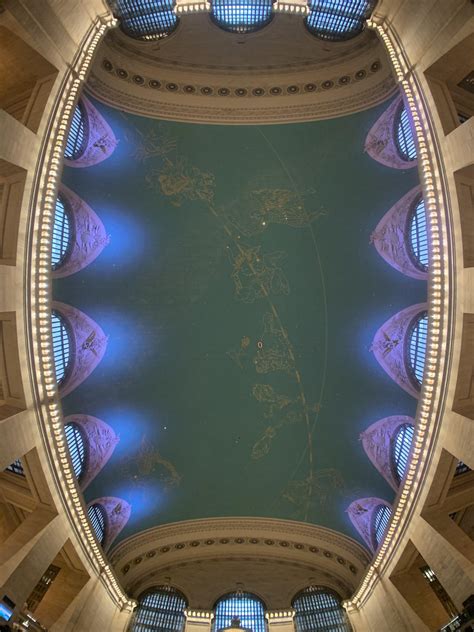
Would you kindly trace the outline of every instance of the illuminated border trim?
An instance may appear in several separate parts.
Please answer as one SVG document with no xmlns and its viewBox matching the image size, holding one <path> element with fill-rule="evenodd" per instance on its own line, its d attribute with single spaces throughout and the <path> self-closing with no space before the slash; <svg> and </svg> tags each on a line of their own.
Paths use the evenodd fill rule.
<svg viewBox="0 0 474 632">
<path fill-rule="evenodd" d="M 75 527 L 83 548 L 115 603 L 123 610 L 131 611 L 135 604 L 123 591 L 99 545 L 90 526 L 79 486 L 75 478 L 65 436 L 62 411 L 57 387 L 52 349 L 51 328 L 52 285 L 51 264 L 51 250 L 55 205 L 63 164 L 63 157 L 69 123 L 82 85 L 85 79 L 96 49 L 108 29 L 117 25 L 116 20 L 107 15 L 98 17 L 83 40 L 76 57 L 64 77 L 45 135 L 45 140 L 36 174 L 35 190 L 31 202 L 31 225 L 29 233 L 31 237 L 28 265 L 27 292 L 26 298 L 30 324 L 31 358 L 37 402 L 37 412 L 59 492 L 71 524 Z"/>
<path fill-rule="evenodd" d="M 431 128 L 428 112 L 425 106 L 421 90 L 395 33 L 385 21 L 374 17 L 367 22 L 369 27 L 376 31 L 385 46 L 396 77 L 411 113 L 417 141 L 419 173 L 425 201 L 430 242 L 430 265 L 428 283 L 428 299 L 429 327 L 425 371 L 416 417 L 412 453 L 404 480 L 393 506 L 392 518 L 384 538 L 359 587 L 350 600 L 346 600 L 343 604 L 348 612 L 357 612 L 370 596 L 392 558 L 411 518 L 422 486 L 439 422 L 439 413 L 444 395 L 446 378 L 444 364 L 449 343 L 448 332 L 449 319 L 450 275 L 448 250 L 449 242 L 443 216 L 446 210 L 442 173 L 438 158 L 437 143 Z"/>
</svg>

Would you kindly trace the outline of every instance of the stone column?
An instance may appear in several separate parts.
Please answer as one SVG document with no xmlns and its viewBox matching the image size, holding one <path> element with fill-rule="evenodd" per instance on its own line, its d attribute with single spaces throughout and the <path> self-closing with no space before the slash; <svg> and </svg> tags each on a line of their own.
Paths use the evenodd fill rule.
<svg viewBox="0 0 474 632">
<path fill-rule="evenodd" d="M 185 632 L 210 632 L 212 621 L 214 617 L 214 612 L 210 610 L 200 610 L 188 608 L 185 612 L 186 621 L 185 626 Z"/>
<path fill-rule="evenodd" d="M 268 623 L 268 632 L 295 632 L 295 627 L 294 620 L 295 610 L 291 608 L 284 610 L 271 610 L 264 613 Z"/>
</svg>

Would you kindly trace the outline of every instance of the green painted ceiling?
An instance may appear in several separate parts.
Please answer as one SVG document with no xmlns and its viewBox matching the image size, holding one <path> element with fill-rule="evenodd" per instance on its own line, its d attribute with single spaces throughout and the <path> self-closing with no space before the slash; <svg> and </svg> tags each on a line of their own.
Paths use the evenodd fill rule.
<svg viewBox="0 0 474 632">
<path fill-rule="evenodd" d="M 110 338 L 103 362 L 77 390 L 63 400 L 64 414 L 85 413 L 104 419 L 121 436 L 111 460 L 86 490 L 87 501 L 102 495 L 118 495 L 132 503 L 132 517 L 119 539 L 155 525 L 183 519 L 219 516 L 267 516 L 310 521 L 358 537 L 344 510 L 357 497 L 376 495 L 391 501 L 394 494 L 366 457 L 358 435 L 381 416 L 415 413 L 416 403 L 381 370 L 369 348 L 376 329 L 396 311 L 425 299 L 427 285 L 392 270 L 368 241 L 382 215 L 417 182 L 416 170 L 402 172 L 379 165 L 362 151 L 367 132 L 388 104 L 347 117 L 311 123 L 262 126 L 218 126 L 164 122 L 126 114 L 96 103 L 120 141 L 115 153 L 97 167 L 64 170 L 63 181 L 88 203 L 104 221 L 111 242 L 97 260 L 82 272 L 55 282 L 54 297 L 80 308 L 99 323 Z"/>
</svg>

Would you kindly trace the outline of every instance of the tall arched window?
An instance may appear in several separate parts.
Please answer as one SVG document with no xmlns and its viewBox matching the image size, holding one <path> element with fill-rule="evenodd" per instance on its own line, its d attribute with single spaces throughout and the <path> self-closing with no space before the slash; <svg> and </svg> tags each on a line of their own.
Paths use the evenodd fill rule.
<svg viewBox="0 0 474 632">
<path fill-rule="evenodd" d="M 167 586 L 162 586 L 148 591 L 140 597 L 134 616 L 133 625 L 130 632 L 144 632 L 154 630 L 165 632 L 181 632 L 184 630 L 185 620 L 184 610 L 187 605 L 185 597 L 175 589 Z"/>
<path fill-rule="evenodd" d="M 52 240 L 51 262 L 53 270 L 57 269 L 63 262 L 67 255 L 70 248 L 72 235 L 70 217 L 63 199 L 59 194 L 56 201 Z"/>
<path fill-rule="evenodd" d="M 173 9 L 175 4 L 174 0 L 155 0 L 152 2 L 149 0 L 109 0 L 115 15 L 119 18 L 122 30 L 128 35 L 136 39 L 147 40 L 156 40 L 161 39 L 169 35 L 177 27 L 178 19 Z"/>
<path fill-rule="evenodd" d="M 81 102 L 78 102 L 74 110 L 66 143 L 65 153 L 64 154 L 66 159 L 74 160 L 80 157 L 83 153 L 87 144 L 87 115 Z"/>
<path fill-rule="evenodd" d="M 415 203 L 408 217 L 407 235 L 408 245 L 408 250 L 411 259 L 416 267 L 420 270 L 426 272 L 428 269 L 429 258 L 428 245 L 428 239 L 424 198 L 420 197 Z"/>
<path fill-rule="evenodd" d="M 295 622 L 296 632 L 350 632 L 350 628 L 346 620 L 344 609 L 342 607 L 340 598 L 332 591 L 324 587 L 310 586 L 299 593 L 294 599 L 292 605 L 296 612 L 295 617 Z"/>
<path fill-rule="evenodd" d="M 67 423 L 64 427 L 69 451 L 71 458 L 75 476 L 79 481 L 85 469 L 86 459 L 86 444 L 84 438 L 83 433 L 78 425 L 74 423 Z"/>
<path fill-rule="evenodd" d="M 428 317 L 427 312 L 421 312 L 414 320 L 408 330 L 407 335 L 407 346 L 405 354 L 407 365 L 407 372 L 410 375 L 415 386 L 419 389 L 422 383 L 425 363 L 428 328 Z"/>
<path fill-rule="evenodd" d="M 310 12 L 306 19 L 307 28 L 314 34 L 323 39 L 335 41 L 349 39 L 357 35 L 363 30 L 366 20 L 369 16 L 375 4 L 373 0 L 310 0 L 309 4 Z"/>
<path fill-rule="evenodd" d="M 375 510 L 373 516 L 373 531 L 374 549 L 378 548 L 389 524 L 391 516 L 391 512 L 390 508 L 386 505 L 380 504 Z"/>
<path fill-rule="evenodd" d="M 55 364 L 55 368 L 56 380 L 59 385 L 63 381 L 64 381 L 69 363 L 71 354 L 71 343 L 69 334 L 63 317 L 57 312 L 52 311 L 52 330 L 53 352 Z"/>
<path fill-rule="evenodd" d="M 249 628 L 254 632 L 265 632 L 265 605 L 258 597 L 250 593 L 237 591 L 239 592 L 230 593 L 220 598 L 215 606 L 215 616 L 213 626 L 213 631 L 216 632 L 220 629 L 230 627 L 233 619 L 237 617 L 240 621 L 241 627 L 245 628 Z"/>
<path fill-rule="evenodd" d="M 413 133 L 408 113 L 404 105 L 402 104 L 395 119 L 395 138 L 398 151 L 402 159 L 408 161 L 414 161 L 417 157 L 417 152 Z"/>
<path fill-rule="evenodd" d="M 102 546 L 105 540 L 106 530 L 106 517 L 104 508 L 99 504 L 96 503 L 89 506 L 88 511 L 88 517 L 97 539 Z"/>
<path fill-rule="evenodd" d="M 211 17 L 216 24 L 225 30 L 236 33 L 249 33 L 257 30 L 269 23 L 272 18 L 272 8 L 273 0 L 212 0 Z"/>
<path fill-rule="evenodd" d="M 407 467 L 414 433 L 414 428 L 412 424 L 407 423 L 400 426 L 396 432 L 393 440 L 391 453 L 393 470 L 395 477 L 399 483 L 402 481 L 405 475 Z"/>
</svg>

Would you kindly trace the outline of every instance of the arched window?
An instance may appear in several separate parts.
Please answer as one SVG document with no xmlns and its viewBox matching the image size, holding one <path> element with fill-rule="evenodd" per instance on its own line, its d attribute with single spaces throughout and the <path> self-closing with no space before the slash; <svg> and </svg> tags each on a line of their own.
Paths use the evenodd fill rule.
<svg viewBox="0 0 474 632">
<path fill-rule="evenodd" d="M 429 258 L 428 245 L 428 239 L 424 198 L 420 197 L 415 203 L 408 217 L 407 237 L 408 243 L 408 249 L 411 259 L 416 267 L 420 270 L 426 272 L 428 269 Z"/>
<path fill-rule="evenodd" d="M 73 114 L 67 139 L 65 152 L 64 154 L 66 159 L 74 160 L 80 157 L 84 151 L 87 144 L 87 116 L 83 105 L 79 102 L 76 106 Z"/>
<path fill-rule="evenodd" d="M 399 427 L 394 437 L 391 453 L 392 459 L 392 465 L 395 477 L 399 484 L 403 479 L 407 468 L 414 432 L 414 428 L 412 424 L 406 423 Z"/>
<path fill-rule="evenodd" d="M 307 28 L 314 34 L 322 39 L 336 41 L 349 39 L 357 35 L 363 30 L 366 20 L 369 16 L 374 6 L 374 0 L 310 0 L 309 4 L 310 12 L 306 19 Z"/>
<path fill-rule="evenodd" d="M 350 632 L 350 628 L 346 621 L 345 613 L 342 607 L 340 598 L 332 591 L 323 587 L 310 586 L 299 593 L 294 599 L 292 605 L 296 612 L 295 617 L 295 624 L 296 632 L 324 632 L 328 631 L 341 632 Z"/>
<path fill-rule="evenodd" d="M 147 592 L 140 597 L 134 616 L 134 622 L 130 632 L 144 632 L 150 630 L 158 630 L 164 632 L 181 632 L 184 630 L 185 620 L 184 610 L 187 605 L 186 600 L 182 594 L 175 589 L 167 586 L 162 586 Z"/>
<path fill-rule="evenodd" d="M 258 30 L 270 22 L 272 18 L 272 8 L 273 0 L 212 0 L 211 17 L 216 24 L 225 30 L 236 33 L 249 33 Z"/>
<path fill-rule="evenodd" d="M 115 15 L 120 21 L 122 30 L 128 35 L 136 39 L 147 40 L 156 40 L 161 39 L 169 35 L 177 27 L 178 19 L 173 9 L 175 4 L 174 0 L 116 0 L 111 3 Z"/>
<path fill-rule="evenodd" d="M 85 469 L 86 457 L 86 446 L 83 433 L 78 425 L 74 423 L 67 423 L 64 427 L 69 451 L 71 458 L 75 476 L 79 480 Z"/>
<path fill-rule="evenodd" d="M 52 241 L 51 261 L 53 270 L 57 269 L 63 262 L 70 248 L 72 235 L 70 217 L 63 199 L 59 195 L 56 200 Z"/>
<path fill-rule="evenodd" d="M 105 509 L 99 504 L 96 503 L 89 506 L 88 511 L 88 517 L 97 539 L 102 546 L 105 540 L 106 522 Z"/>
<path fill-rule="evenodd" d="M 52 329 L 53 351 L 55 366 L 55 371 L 57 383 L 60 384 L 65 378 L 70 359 L 71 351 L 71 343 L 69 334 L 64 320 L 59 313 L 52 311 Z"/>
<path fill-rule="evenodd" d="M 404 160 L 409 161 L 414 161 L 417 157 L 417 152 L 414 137 L 408 113 L 404 105 L 402 104 L 395 119 L 395 140 L 400 157 Z"/>
<path fill-rule="evenodd" d="M 428 330 L 428 317 L 427 312 L 421 312 L 414 320 L 408 330 L 407 335 L 407 346 L 405 354 L 407 365 L 407 373 L 410 375 L 415 386 L 419 389 L 422 383 L 424 371 Z"/>
<path fill-rule="evenodd" d="M 252 594 L 238 591 L 239 592 L 230 593 L 220 598 L 216 604 L 215 609 L 215 616 L 213 626 L 213 631 L 216 632 L 220 629 L 230 627 L 233 619 L 238 618 L 242 628 L 249 628 L 254 632 L 265 632 L 265 605 L 259 598 Z"/>
<path fill-rule="evenodd" d="M 391 516 L 391 512 L 390 508 L 386 505 L 381 504 L 374 510 L 373 525 L 373 532 L 374 548 L 378 548 L 378 547 L 381 542 L 387 528 L 389 524 Z"/>
</svg>

